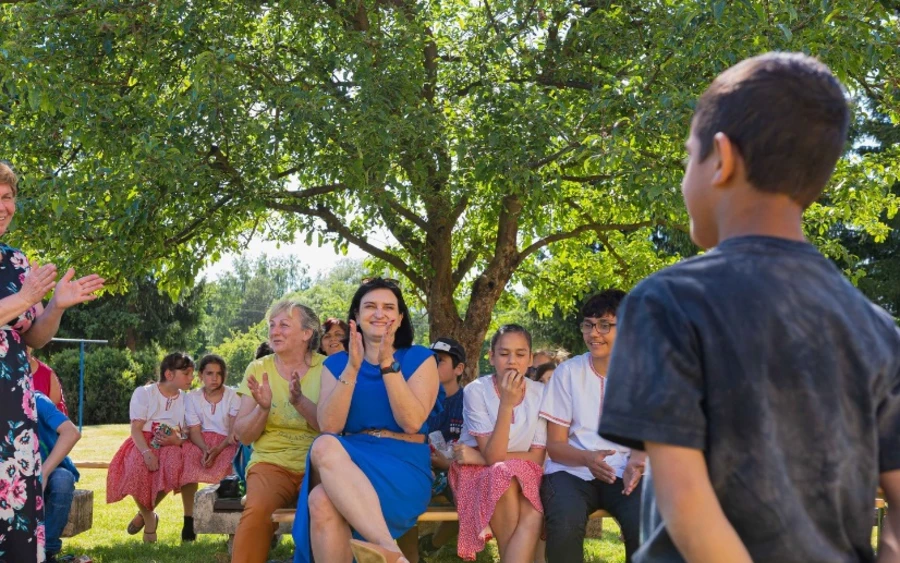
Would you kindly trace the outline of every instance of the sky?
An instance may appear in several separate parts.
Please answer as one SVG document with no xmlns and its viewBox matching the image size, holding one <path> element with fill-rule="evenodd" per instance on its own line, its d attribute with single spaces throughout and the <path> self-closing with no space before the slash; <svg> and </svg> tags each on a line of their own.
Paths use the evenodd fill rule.
<svg viewBox="0 0 900 563">
<path fill-rule="evenodd" d="M 309 276 L 314 278 L 317 274 L 327 272 L 342 258 L 353 258 L 362 259 L 368 255 L 353 244 L 348 246 L 348 252 L 346 256 L 334 252 L 333 245 L 327 243 L 321 247 L 314 245 L 307 245 L 302 241 L 291 244 L 282 243 L 279 248 L 278 243 L 270 241 L 252 240 L 243 254 L 252 260 L 265 253 L 269 258 L 280 257 L 285 257 L 293 255 L 309 267 Z M 211 281 L 230 269 L 232 261 L 237 255 L 233 254 L 224 254 L 221 260 L 203 269 L 201 274 Z"/>
</svg>

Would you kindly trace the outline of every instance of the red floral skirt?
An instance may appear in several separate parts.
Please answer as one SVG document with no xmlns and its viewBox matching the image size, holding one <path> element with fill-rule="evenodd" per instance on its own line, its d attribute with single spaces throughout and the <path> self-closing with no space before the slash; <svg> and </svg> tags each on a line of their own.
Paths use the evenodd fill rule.
<svg viewBox="0 0 900 563">
<path fill-rule="evenodd" d="M 217 484 L 228 475 L 233 472 L 232 463 L 237 448 L 235 444 L 225 447 L 218 455 L 210 467 L 203 467 L 203 452 L 192 441 L 187 441 L 182 445 L 183 451 L 184 465 L 181 477 L 182 485 L 194 483 L 208 483 Z M 204 441 L 209 449 L 219 446 L 228 437 L 214 432 L 202 432 Z"/>
<path fill-rule="evenodd" d="M 150 472 L 145 463 L 143 457 L 130 436 L 124 442 L 111 461 L 107 476 L 107 488 L 106 499 L 107 503 L 114 503 L 130 495 L 145 508 L 152 509 L 154 499 L 162 492 L 179 492 L 182 484 L 181 477 L 183 466 L 183 450 L 181 446 L 165 446 L 159 449 L 151 449 L 152 453 L 157 456 L 159 467 L 157 471 Z M 143 432 L 145 439 L 149 445 L 152 436 L 151 432 Z"/>
<path fill-rule="evenodd" d="M 452 464 L 449 473 L 449 481 L 455 496 L 459 520 L 458 556 L 467 561 L 474 561 L 477 553 L 483 550 L 486 542 L 492 538 L 489 524 L 499 498 L 506 492 L 514 478 L 518 480 L 523 494 L 536 510 L 543 514 L 539 491 L 543 472 L 541 467 L 534 462 L 517 459 L 513 459 L 487 466 Z"/>
</svg>

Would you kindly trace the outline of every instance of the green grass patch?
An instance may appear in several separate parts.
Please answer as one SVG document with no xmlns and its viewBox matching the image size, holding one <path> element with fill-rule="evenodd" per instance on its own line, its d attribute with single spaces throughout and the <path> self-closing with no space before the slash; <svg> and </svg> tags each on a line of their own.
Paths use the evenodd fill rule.
<svg viewBox="0 0 900 563">
<path fill-rule="evenodd" d="M 136 506 L 130 498 L 114 504 L 106 504 L 106 470 L 83 469 L 78 488 L 93 490 L 95 499 L 92 529 L 73 538 L 63 539 L 63 554 L 85 554 L 91 556 L 95 563 L 228 563 L 230 559 L 226 544 L 227 536 L 199 535 L 197 541 L 191 544 L 181 545 L 180 535 L 183 521 L 181 497 L 168 495 L 157 509 L 160 519 L 157 544 L 150 545 L 142 543 L 142 535 L 129 536 L 126 532 L 127 524 L 136 512 Z M 73 460 L 109 461 L 129 434 L 129 425 L 85 426 L 82 438 L 71 454 Z M 603 538 L 585 540 L 586 561 L 593 563 L 624 563 L 624 548 L 619 538 L 619 530 L 614 521 L 605 519 Z M 447 545 L 428 559 L 428 563 L 445 563 L 462 561 L 455 555 L 455 545 Z M 289 561 L 293 552 L 293 542 L 286 536 L 269 558 L 279 561 Z M 484 563 L 500 561 L 493 541 L 478 557 L 479 562 Z"/>
</svg>

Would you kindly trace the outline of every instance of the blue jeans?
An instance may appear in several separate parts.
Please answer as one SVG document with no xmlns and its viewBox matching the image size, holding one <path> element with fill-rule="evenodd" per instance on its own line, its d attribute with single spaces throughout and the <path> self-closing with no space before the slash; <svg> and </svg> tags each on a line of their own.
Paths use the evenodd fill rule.
<svg viewBox="0 0 900 563">
<path fill-rule="evenodd" d="M 48 555 L 58 554 L 62 550 L 61 534 L 67 523 L 74 495 L 75 483 L 74 475 L 66 469 L 58 467 L 51 474 L 44 492 L 45 514 L 45 535 L 46 539 L 45 548 Z"/>
<path fill-rule="evenodd" d="M 559 471 L 543 477 L 540 492 L 544 510 L 546 537 L 546 558 L 549 563 L 584 563 L 583 547 L 588 516 L 598 509 L 603 509 L 610 513 L 618 522 L 625 540 L 626 562 L 630 562 L 639 545 L 641 495 L 642 487 L 638 486 L 629 496 L 623 495 L 623 481 L 618 477 L 613 485 L 597 480 L 585 481 L 564 471 Z"/>
</svg>

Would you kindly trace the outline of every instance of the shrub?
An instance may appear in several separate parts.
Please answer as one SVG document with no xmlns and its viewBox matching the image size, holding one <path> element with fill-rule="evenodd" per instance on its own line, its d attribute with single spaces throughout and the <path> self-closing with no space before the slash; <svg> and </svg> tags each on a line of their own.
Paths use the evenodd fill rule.
<svg viewBox="0 0 900 563">
<path fill-rule="evenodd" d="M 127 423 L 129 419 L 129 405 L 131 396 L 135 388 L 145 382 L 135 379 L 142 369 L 132 356 L 129 350 L 104 347 L 98 347 L 85 351 L 85 376 L 84 391 L 85 397 L 84 424 L 98 424 Z M 48 363 L 57 373 L 62 383 L 71 418 L 77 424 L 78 420 L 79 356 L 80 352 L 78 348 L 71 348 L 55 353 Z"/>
</svg>

